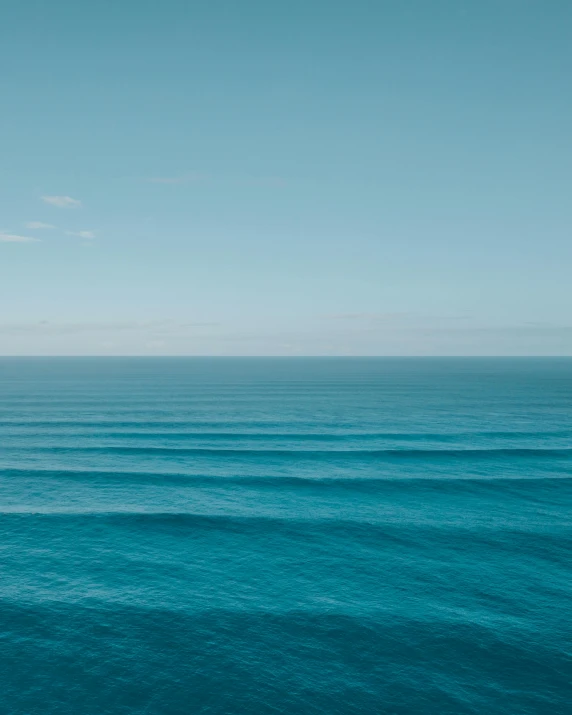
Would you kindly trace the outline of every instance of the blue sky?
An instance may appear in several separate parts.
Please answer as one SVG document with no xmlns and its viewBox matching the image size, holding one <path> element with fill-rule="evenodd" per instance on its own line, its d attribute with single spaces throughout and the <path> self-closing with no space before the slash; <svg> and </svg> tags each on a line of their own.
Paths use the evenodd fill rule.
<svg viewBox="0 0 572 715">
<path fill-rule="evenodd" d="M 253 0 L 73 1 L 2 0 L 0 31 L 1 92 L 0 171 L 0 354 L 347 355 L 572 355 L 572 141 L 572 4 L 567 0 L 352 0 Z"/>
</svg>

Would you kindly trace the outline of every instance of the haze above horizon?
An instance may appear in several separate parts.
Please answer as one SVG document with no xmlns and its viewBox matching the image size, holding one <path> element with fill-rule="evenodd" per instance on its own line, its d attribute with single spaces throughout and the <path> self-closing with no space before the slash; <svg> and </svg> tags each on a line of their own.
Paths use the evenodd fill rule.
<svg viewBox="0 0 572 715">
<path fill-rule="evenodd" d="M 571 142 L 572 4 L 563 1 L 497 0 L 461 4 L 452 0 L 369 1 L 313 0 L 272 3 L 255 0 L 76 3 L 5 0 L 0 28 L 0 59 L 3 64 L 0 193 L 0 355 L 572 355 Z"/>
</svg>

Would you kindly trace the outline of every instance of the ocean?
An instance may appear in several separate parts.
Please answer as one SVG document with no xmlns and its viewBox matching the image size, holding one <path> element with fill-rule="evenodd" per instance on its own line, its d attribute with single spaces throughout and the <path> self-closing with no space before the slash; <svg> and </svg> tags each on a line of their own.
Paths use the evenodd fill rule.
<svg viewBox="0 0 572 715">
<path fill-rule="evenodd" d="M 0 711 L 1 715 L 390 714 L 572 714 L 572 358 L 0 358 Z"/>
</svg>

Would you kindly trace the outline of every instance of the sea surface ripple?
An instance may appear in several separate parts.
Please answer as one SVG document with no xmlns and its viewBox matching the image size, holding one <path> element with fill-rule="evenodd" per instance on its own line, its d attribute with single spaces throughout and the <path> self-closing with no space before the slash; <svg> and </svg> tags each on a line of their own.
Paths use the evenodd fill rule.
<svg viewBox="0 0 572 715">
<path fill-rule="evenodd" d="M 565 715 L 572 712 L 572 359 L 212 358 L 0 358 L 0 713 L 8 715 L 393 714 Z"/>
</svg>

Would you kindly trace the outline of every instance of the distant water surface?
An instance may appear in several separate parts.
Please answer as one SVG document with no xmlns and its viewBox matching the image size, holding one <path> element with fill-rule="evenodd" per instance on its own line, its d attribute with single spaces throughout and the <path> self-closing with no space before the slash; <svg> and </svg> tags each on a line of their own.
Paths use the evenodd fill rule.
<svg viewBox="0 0 572 715">
<path fill-rule="evenodd" d="M 572 359 L 459 359 L 25 358 L 0 358 L 0 713 L 8 715 L 365 714 L 567 714 L 572 712 Z"/>
</svg>

